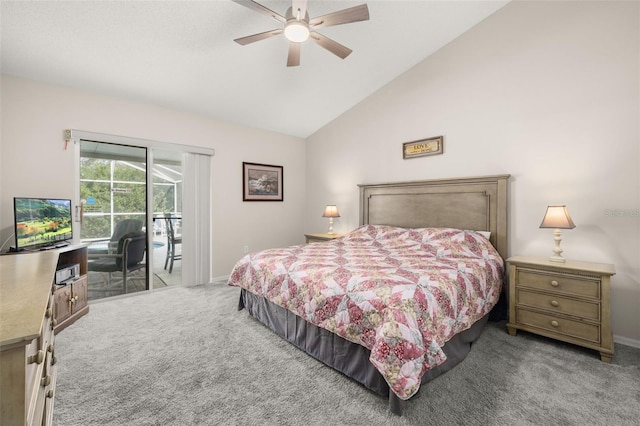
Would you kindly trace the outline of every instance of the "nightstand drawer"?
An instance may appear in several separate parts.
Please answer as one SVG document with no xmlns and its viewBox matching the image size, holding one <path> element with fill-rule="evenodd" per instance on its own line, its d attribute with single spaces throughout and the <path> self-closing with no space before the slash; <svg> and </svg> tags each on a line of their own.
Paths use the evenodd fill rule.
<svg viewBox="0 0 640 426">
<path fill-rule="evenodd" d="M 593 320 L 600 321 L 600 304 L 572 299 L 548 293 L 537 293 L 521 289 L 517 289 L 517 304 L 526 305 L 543 309 L 550 311 L 562 313 Z"/>
<path fill-rule="evenodd" d="M 571 320 L 537 312 L 530 311 L 526 309 L 517 308 L 517 323 L 527 325 L 543 329 L 555 333 L 595 343 L 600 343 L 600 326 Z"/>
<path fill-rule="evenodd" d="M 551 291 L 563 294 L 574 295 L 596 299 L 600 299 L 600 281 L 596 280 L 582 279 L 573 275 L 567 275 L 542 271 L 537 271 L 520 268 L 519 267 L 516 286 L 528 287 L 545 291 Z"/>
</svg>

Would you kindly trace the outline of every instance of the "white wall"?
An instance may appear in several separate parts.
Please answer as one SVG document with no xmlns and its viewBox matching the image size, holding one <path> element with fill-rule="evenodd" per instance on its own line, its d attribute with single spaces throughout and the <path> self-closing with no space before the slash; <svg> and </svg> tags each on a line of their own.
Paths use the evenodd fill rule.
<svg viewBox="0 0 640 426">
<path fill-rule="evenodd" d="M 82 92 L 58 86 L 39 83 L 2 75 L 0 167 L 0 245 L 11 236 L 13 223 L 12 202 L 14 196 L 74 198 L 73 149 L 64 150 L 63 129 L 74 129 L 211 148 L 215 149 L 213 164 L 213 277 L 228 275 L 236 261 L 243 256 L 243 246 L 248 245 L 251 251 L 276 246 L 284 246 L 303 242 L 303 207 L 305 182 L 304 169 L 305 145 L 302 139 L 271 132 L 250 129 L 199 116 L 109 97 Z M 244 161 L 280 165 L 284 166 L 284 202 L 242 202 L 242 165 Z"/>
<path fill-rule="evenodd" d="M 563 234 L 564 257 L 616 264 L 617 274 L 612 281 L 612 322 L 617 341 L 640 344 L 640 77 L 639 2 L 517 2 L 511 3 L 307 139 L 307 189 L 306 232 L 324 231 L 328 223 L 320 215 L 325 204 L 336 203 L 342 215 L 333 228 L 341 232 L 358 226 L 358 184 L 510 173 L 510 254 L 551 256 L 552 230 L 538 228 L 548 204 L 566 204 L 578 227 Z M 401 143 L 444 134 L 445 140 L 444 155 L 403 160 Z M 607 212 L 615 210 L 628 216 L 608 216 Z"/>
</svg>

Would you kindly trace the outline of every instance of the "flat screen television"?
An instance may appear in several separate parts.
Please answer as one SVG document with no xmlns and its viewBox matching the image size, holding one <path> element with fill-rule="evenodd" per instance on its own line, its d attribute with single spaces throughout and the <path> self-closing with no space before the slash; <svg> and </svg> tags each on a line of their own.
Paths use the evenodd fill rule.
<svg viewBox="0 0 640 426">
<path fill-rule="evenodd" d="M 15 241 L 15 251 L 30 250 L 67 245 L 73 237 L 72 224 L 71 199 L 36 198 L 14 197 Z"/>
</svg>

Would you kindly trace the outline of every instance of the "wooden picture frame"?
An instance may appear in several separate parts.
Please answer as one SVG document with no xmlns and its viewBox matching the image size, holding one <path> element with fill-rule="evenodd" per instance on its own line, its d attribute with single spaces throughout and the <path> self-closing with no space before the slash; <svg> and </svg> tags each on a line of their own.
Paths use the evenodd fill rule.
<svg viewBox="0 0 640 426">
<path fill-rule="evenodd" d="M 441 154 L 443 153 L 443 135 L 435 137 L 403 143 L 403 159 L 413 158 Z"/>
<path fill-rule="evenodd" d="M 283 201 L 283 166 L 270 165 L 255 163 L 243 162 L 243 201 Z"/>
</svg>

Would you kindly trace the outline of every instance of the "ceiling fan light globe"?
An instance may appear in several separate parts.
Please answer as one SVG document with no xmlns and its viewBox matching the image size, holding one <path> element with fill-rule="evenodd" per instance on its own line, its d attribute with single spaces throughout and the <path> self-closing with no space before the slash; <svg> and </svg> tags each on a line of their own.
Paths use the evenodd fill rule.
<svg viewBox="0 0 640 426">
<path fill-rule="evenodd" d="M 285 36 L 289 41 L 298 43 L 306 41 L 309 37 L 310 32 L 307 26 L 302 23 L 298 21 L 287 23 L 284 32 Z"/>
</svg>

